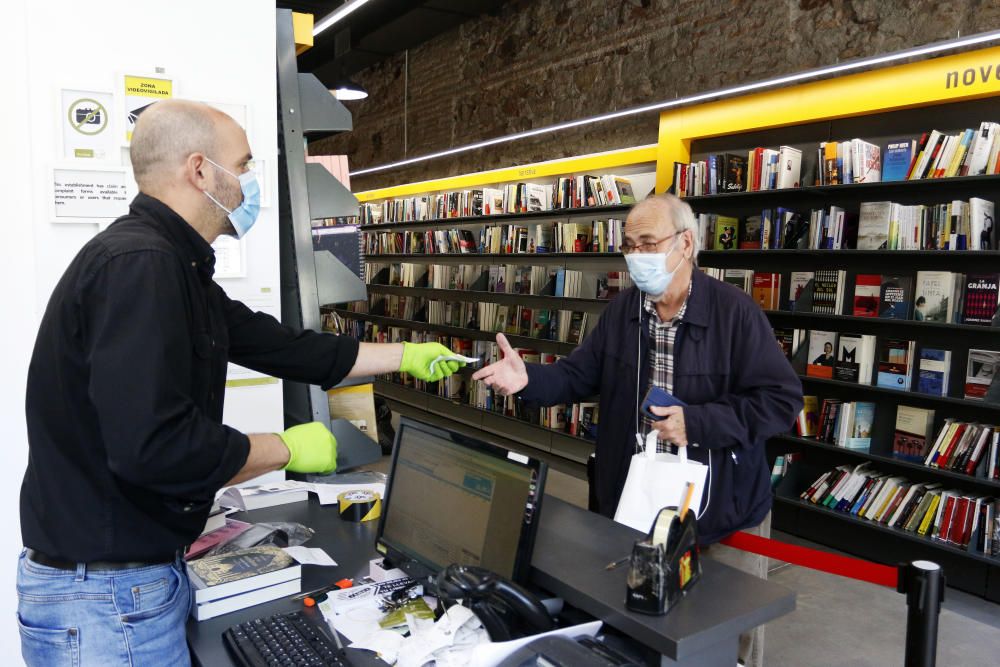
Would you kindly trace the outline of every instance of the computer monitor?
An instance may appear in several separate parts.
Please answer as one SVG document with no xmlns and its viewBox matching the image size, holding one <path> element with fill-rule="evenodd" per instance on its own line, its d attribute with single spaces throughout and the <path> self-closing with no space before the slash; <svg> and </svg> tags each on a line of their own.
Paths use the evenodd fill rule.
<svg viewBox="0 0 1000 667">
<path fill-rule="evenodd" d="M 528 574 L 547 470 L 545 463 L 482 441 L 403 417 L 397 432 L 376 544 L 377 549 L 393 564 L 417 579 L 433 574 L 453 563 L 482 566 L 514 581 L 525 583 Z"/>
</svg>

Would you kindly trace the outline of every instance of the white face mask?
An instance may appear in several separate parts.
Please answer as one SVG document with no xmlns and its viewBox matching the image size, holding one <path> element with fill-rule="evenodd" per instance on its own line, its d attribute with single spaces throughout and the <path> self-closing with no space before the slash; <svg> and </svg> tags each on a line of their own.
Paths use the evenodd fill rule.
<svg viewBox="0 0 1000 667">
<path fill-rule="evenodd" d="M 653 297 L 658 297 L 667 291 L 675 275 L 677 266 L 672 270 L 667 270 L 667 259 L 677 247 L 677 239 L 667 253 L 642 253 L 634 252 L 625 256 L 626 263 L 632 280 L 641 291 Z"/>
</svg>

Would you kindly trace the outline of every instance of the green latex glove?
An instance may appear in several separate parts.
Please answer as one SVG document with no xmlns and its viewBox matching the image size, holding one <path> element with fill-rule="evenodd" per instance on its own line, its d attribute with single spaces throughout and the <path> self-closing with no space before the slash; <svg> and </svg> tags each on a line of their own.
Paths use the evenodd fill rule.
<svg viewBox="0 0 1000 667">
<path fill-rule="evenodd" d="M 324 424 L 317 422 L 312 422 L 291 427 L 282 433 L 278 434 L 288 449 L 290 454 L 289 460 L 284 469 L 294 472 L 303 473 L 318 473 L 325 474 L 335 470 L 337 462 L 337 444 L 336 439 Z"/>
<path fill-rule="evenodd" d="M 407 373 L 420 380 L 431 382 L 436 382 L 451 375 L 464 365 L 464 362 L 454 361 L 446 361 L 438 362 L 435 366 L 433 375 L 430 371 L 430 365 L 438 356 L 455 354 L 441 343 L 413 343 L 403 342 L 404 349 L 399 371 Z"/>
</svg>

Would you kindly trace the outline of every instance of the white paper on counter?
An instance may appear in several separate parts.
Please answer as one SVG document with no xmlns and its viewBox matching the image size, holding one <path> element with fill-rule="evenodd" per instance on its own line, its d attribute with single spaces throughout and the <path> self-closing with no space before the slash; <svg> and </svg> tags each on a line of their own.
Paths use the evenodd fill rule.
<svg viewBox="0 0 1000 667">
<path fill-rule="evenodd" d="M 303 565 L 334 566 L 338 564 L 321 548 L 313 548 L 302 546 L 295 546 L 283 548 L 285 552 L 299 563 Z"/>
</svg>

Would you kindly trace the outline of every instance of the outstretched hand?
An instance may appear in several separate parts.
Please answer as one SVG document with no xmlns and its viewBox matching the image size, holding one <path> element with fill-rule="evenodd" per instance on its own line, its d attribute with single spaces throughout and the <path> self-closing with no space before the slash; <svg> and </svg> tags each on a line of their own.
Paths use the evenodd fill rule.
<svg viewBox="0 0 1000 667">
<path fill-rule="evenodd" d="M 497 334 L 496 340 L 503 356 L 501 360 L 479 370 L 472 376 L 474 380 L 481 381 L 501 395 L 510 395 L 518 392 L 528 384 L 528 377 L 524 361 L 520 356 L 511 346 L 503 334 Z"/>
</svg>

